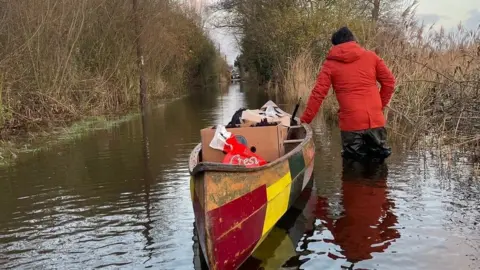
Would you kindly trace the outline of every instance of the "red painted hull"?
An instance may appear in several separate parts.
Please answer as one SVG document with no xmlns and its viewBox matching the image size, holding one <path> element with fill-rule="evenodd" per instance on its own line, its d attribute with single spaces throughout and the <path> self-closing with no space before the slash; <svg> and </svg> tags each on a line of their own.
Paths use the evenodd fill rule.
<svg viewBox="0 0 480 270">
<path fill-rule="evenodd" d="M 213 254 L 210 256 L 213 258 L 216 269 L 223 269 L 227 270 L 236 269 L 246 260 L 251 253 L 262 236 L 262 232 L 263 226 L 258 226 L 263 224 L 265 218 L 267 203 L 266 190 L 265 185 L 208 213 L 209 226 L 210 230 L 209 234 L 213 240 L 212 247 Z"/>
</svg>

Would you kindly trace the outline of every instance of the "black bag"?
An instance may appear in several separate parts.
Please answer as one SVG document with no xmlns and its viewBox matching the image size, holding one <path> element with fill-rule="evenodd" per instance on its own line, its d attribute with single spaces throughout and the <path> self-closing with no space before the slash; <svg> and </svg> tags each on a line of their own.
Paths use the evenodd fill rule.
<svg viewBox="0 0 480 270">
<path fill-rule="evenodd" d="M 248 110 L 245 108 L 240 108 L 240 109 L 236 111 L 232 117 L 230 122 L 226 125 L 226 128 L 234 128 L 241 124 L 241 118 L 243 111 Z"/>
</svg>

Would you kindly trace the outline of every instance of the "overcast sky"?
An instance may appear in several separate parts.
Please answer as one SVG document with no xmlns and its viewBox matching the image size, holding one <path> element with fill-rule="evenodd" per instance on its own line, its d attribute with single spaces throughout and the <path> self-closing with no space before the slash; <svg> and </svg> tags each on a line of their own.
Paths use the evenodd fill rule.
<svg viewBox="0 0 480 270">
<path fill-rule="evenodd" d="M 457 26 L 461 22 L 469 29 L 474 29 L 478 27 L 480 23 L 480 0 L 421 0 L 417 9 L 418 17 L 429 24 L 436 23 L 437 26 L 442 25 L 447 29 L 451 29 Z"/>
<path fill-rule="evenodd" d="M 437 27 L 443 26 L 447 29 L 454 29 L 460 22 L 469 29 L 476 29 L 480 24 L 480 0 L 419 0 L 419 4 L 417 8 L 417 12 L 418 18 L 422 20 L 427 24 L 431 24 L 435 23 Z M 221 52 L 226 55 L 229 63 L 232 65 L 238 53 L 238 49 L 234 39 L 227 32 L 220 30 L 213 30 L 211 33 L 213 38 L 220 46 Z M 213 2 L 216 0 L 202 0 L 205 2 Z"/>
</svg>

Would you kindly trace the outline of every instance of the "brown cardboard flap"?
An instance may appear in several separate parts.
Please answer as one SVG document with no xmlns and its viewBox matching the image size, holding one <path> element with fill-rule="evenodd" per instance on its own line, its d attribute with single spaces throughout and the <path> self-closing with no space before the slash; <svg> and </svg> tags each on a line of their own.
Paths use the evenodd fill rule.
<svg viewBox="0 0 480 270">
<path fill-rule="evenodd" d="M 283 141 L 287 133 L 287 127 L 279 125 L 277 126 L 244 127 L 226 129 L 228 131 L 237 136 L 242 136 L 246 139 L 248 148 L 255 150 L 254 152 L 268 162 L 271 162 L 279 158 L 283 153 Z M 207 128 L 201 130 L 202 156 L 202 160 L 206 162 L 222 162 L 225 155 L 223 152 L 212 148 L 209 145 L 215 133 L 215 129 Z"/>
</svg>

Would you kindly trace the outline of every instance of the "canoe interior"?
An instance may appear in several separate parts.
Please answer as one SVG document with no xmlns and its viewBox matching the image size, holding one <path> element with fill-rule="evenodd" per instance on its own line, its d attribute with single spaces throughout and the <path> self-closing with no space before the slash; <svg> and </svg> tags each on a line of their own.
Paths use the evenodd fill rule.
<svg viewBox="0 0 480 270">
<path fill-rule="evenodd" d="M 284 152 L 282 156 L 277 159 L 282 159 L 283 156 L 287 155 L 305 141 L 308 133 L 305 125 L 299 125 L 295 126 L 289 127 L 287 135 L 286 140 L 283 141 Z M 198 144 L 196 148 L 192 152 L 189 163 L 189 168 L 192 175 L 198 172 L 193 169 L 205 161 L 202 158 L 201 144 Z M 226 165 L 219 163 L 218 164 L 217 170 L 225 169 L 225 167 L 235 168 L 239 169 L 240 166 Z M 209 166 L 206 166 L 208 168 L 212 167 L 212 164 L 215 168 L 215 163 L 210 163 Z M 204 166 L 200 166 L 200 170 L 205 170 Z M 271 163 L 276 163 L 278 160 L 270 162 Z M 266 141 L 270 138 L 265 138 Z"/>
<path fill-rule="evenodd" d="M 285 151 L 284 155 L 285 154 L 287 154 L 297 147 L 306 137 L 307 133 L 304 127 L 302 126 L 296 126 L 298 127 L 291 128 L 289 129 L 287 137 L 287 141 L 283 143 Z"/>
</svg>

